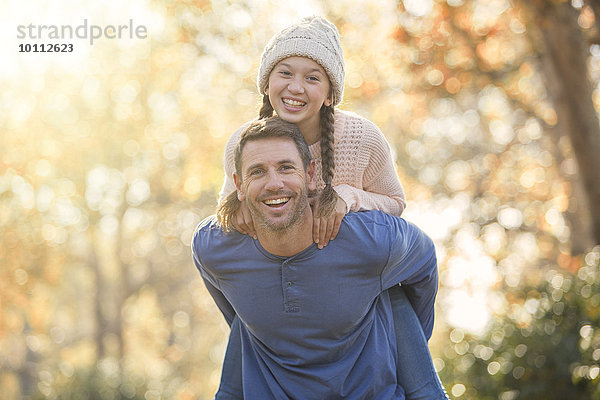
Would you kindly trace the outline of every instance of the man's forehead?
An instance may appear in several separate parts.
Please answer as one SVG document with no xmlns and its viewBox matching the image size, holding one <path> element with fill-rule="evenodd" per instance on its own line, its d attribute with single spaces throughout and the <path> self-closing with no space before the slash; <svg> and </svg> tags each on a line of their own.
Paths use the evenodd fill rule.
<svg viewBox="0 0 600 400">
<path fill-rule="evenodd" d="M 279 162 L 283 160 L 293 160 L 301 163 L 301 158 L 297 148 L 293 140 L 285 137 L 277 137 L 273 138 L 262 138 L 248 141 L 243 148 L 241 156 L 243 165 L 246 161 Z"/>
</svg>

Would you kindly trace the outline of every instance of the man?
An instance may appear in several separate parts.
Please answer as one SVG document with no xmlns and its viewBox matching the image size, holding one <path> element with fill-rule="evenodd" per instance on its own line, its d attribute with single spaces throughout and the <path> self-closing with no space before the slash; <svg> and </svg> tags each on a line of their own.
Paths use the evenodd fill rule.
<svg viewBox="0 0 600 400">
<path fill-rule="evenodd" d="M 230 325 L 237 314 L 241 323 L 234 325 L 241 337 L 244 399 L 404 399 L 403 389 L 397 382 L 398 358 L 388 288 L 402 283 L 427 337 L 431 335 L 434 316 L 433 308 L 437 287 L 437 268 L 434 248 L 430 239 L 416 227 L 402 219 L 376 211 L 349 213 L 344 218 L 337 238 L 320 250 L 312 240 L 312 212 L 308 199 L 315 186 L 315 167 L 303 137 L 296 126 L 275 117 L 253 123 L 242 135 L 235 152 L 237 200 L 246 201 L 255 224 L 257 239 L 228 229 L 233 207 L 203 221 L 196 230 L 192 244 L 194 260 L 211 294 Z M 227 202 L 235 203 L 233 196 Z"/>
</svg>

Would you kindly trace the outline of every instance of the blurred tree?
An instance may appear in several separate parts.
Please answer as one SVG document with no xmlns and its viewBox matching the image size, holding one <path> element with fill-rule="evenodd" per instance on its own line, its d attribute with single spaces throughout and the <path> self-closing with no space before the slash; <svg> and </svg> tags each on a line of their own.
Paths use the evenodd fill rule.
<svg viewBox="0 0 600 400">
<path fill-rule="evenodd" d="M 367 116 L 383 129 L 398 157 L 399 171 L 410 202 L 406 214 L 435 237 L 441 267 L 440 318 L 436 330 L 443 353 L 449 339 L 454 344 L 443 356 L 442 375 L 455 397 L 512 399 L 551 395 L 538 386 L 565 381 L 567 394 L 590 396 L 598 382 L 598 315 L 597 278 L 592 279 L 597 251 L 580 258 L 599 238 L 590 233 L 598 224 L 598 123 L 594 108 L 600 104 L 596 89 L 600 75 L 598 1 L 401 0 L 287 3 L 264 1 L 156 0 L 151 2 L 162 29 L 137 46 L 97 41 L 81 71 L 65 71 L 63 66 L 23 73 L 18 80 L 1 77 L 0 114 L 0 385 L 6 398 L 210 398 L 217 383 L 227 329 L 192 266 L 187 245 L 197 222 L 214 210 L 216 193 L 222 181 L 221 157 L 225 140 L 240 124 L 256 116 L 260 104 L 254 81 L 262 48 L 272 34 L 305 13 L 322 12 L 340 28 L 346 60 L 346 88 L 343 107 Z M 465 321 L 483 329 L 490 309 L 495 316 L 480 338 L 466 333 Z"/>
<path fill-rule="evenodd" d="M 583 196 L 579 196 L 576 217 L 571 225 L 573 233 L 572 240 L 574 253 L 580 253 L 594 243 L 600 243 L 600 157 L 600 125 L 594 103 L 594 87 L 588 69 L 591 41 L 598 35 L 600 24 L 599 14 L 593 13 L 600 11 L 600 3 L 596 1 L 589 1 L 578 10 L 571 6 L 570 2 L 558 1 L 536 0 L 529 2 L 521 2 L 524 7 L 528 7 L 530 14 L 528 29 L 541 48 L 541 64 L 545 77 L 546 86 L 557 114 L 556 135 L 567 135 L 570 139 L 579 168 L 579 184 L 583 183 Z"/>
<path fill-rule="evenodd" d="M 582 267 L 575 273 L 560 271 L 547 271 L 543 285 L 525 286 L 516 290 L 504 286 L 505 294 L 511 299 L 508 314 L 494 318 L 488 332 L 481 337 L 466 334 L 458 328 L 450 333 L 451 345 L 444 350 L 445 364 L 440 378 L 450 386 L 450 391 L 464 399 L 492 400 L 539 399 L 600 399 L 600 246 L 583 257 Z"/>
<path fill-rule="evenodd" d="M 431 2 L 398 2 L 399 26 L 394 36 L 400 51 L 406 49 L 408 56 L 403 61 L 411 66 L 412 81 L 403 85 L 401 90 L 413 96 L 403 104 L 414 105 L 421 97 L 427 105 L 410 114 L 410 125 L 402 122 L 404 116 L 392 117 L 390 126 L 403 126 L 409 137 L 393 139 L 398 147 L 407 149 L 406 158 L 400 158 L 403 169 L 429 186 L 429 190 L 441 198 L 448 193 L 465 195 L 464 219 L 477 225 L 449 227 L 447 235 L 439 235 L 439 225 L 432 231 L 444 238 L 441 301 L 442 314 L 469 314 L 468 310 L 448 307 L 453 296 L 465 296 L 465 288 L 476 284 L 487 274 L 485 257 L 475 257 L 478 241 L 493 258 L 501 277 L 495 284 L 499 297 L 472 298 L 478 302 L 488 301 L 496 316 L 480 337 L 471 336 L 471 342 L 463 343 L 461 329 L 451 330 L 457 352 L 444 355 L 443 376 L 457 398 L 573 398 L 593 392 L 599 383 L 595 372 L 582 381 L 569 365 L 585 358 L 575 347 L 580 324 L 597 322 L 593 314 L 575 301 L 578 291 L 573 294 L 570 312 L 578 317 L 550 338 L 565 345 L 571 355 L 546 356 L 551 367 L 531 380 L 510 381 L 502 376 L 513 373 L 512 364 L 498 361 L 488 366 L 488 351 L 501 346 L 503 351 L 513 351 L 520 343 L 498 344 L 498 329 L 521 329 L 509 314 L 523 290 L 542 292 L 546 289 L 545 275 L 557 269 L 568 276 L 579 269 L 578 257 L 599 242 L 597 218 L 599 208 L 600 166 L 598 158 L 600 131 L 597 115 L 597 49 L 593 48 L 596 20 L 590 2 L 546 1 L 448 1 Z M 540 391 L 538 387 L 565 381 L 561 394 Z M 552 315 L 538 315 L 538 327 L 553 327 Z M 473 347 L 484 350 L 484 362 L 476 362 Z M 479 271 L 465 279 L 468 264 Z M 538 354 L 547 354 L 552 347 L 543 347 Z M 592 357 L 591 368 L 596 372 L 597 359 Z M 520 366 L 515 374 L 519 377 L 524 366 Z M 470 179 L 462 179 L 461 174 L 470 174 Z M 569 228 L 561 220 L 564 214 Z"/>
</svg>

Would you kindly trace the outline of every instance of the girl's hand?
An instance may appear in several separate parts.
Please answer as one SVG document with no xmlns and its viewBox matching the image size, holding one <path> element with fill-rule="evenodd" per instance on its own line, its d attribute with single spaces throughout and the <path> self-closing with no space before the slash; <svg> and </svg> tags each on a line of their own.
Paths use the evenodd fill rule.
<svg viewBox="0 0 600 400">
<path fill-rule="evenodd" d="M 243 234 L 247 234 L 251 236 L 255 239 L 257 239 L 256 233 L 254 227 L 253 221 L 248 207 L 246 201 L 242 201 L 238 210 L 234 215 L 232 219 L 232 224 L 234 228 L 238 231 Z"/>
<path fill-rule="evenodd" d="M 321 249 L 328 244 L 329 241 L 334 239 L 337 235 L 343 218 L 347 211 L 347 206 L 344 200 L 336 194 L 337 200 L 335 208 L 331 215 L 324 217 L 317 217 L 317 213 L 314 213 L 313 230 L 313 241 L 318 244 L 318 248 Z M 316 207 L 318 207 L 318 203 L 317 201 Z"/>
</svg>

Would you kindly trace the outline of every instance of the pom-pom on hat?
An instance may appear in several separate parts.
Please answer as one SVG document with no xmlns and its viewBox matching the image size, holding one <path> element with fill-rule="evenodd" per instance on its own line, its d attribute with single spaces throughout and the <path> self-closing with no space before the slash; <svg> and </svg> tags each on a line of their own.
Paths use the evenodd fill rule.
<svg viewBox="0 0 600 400">
<path fill-rule="evenodd" d="M 304 19 L 299 23 L 286 28 L 271 38 L 263 51 L 257 78 L 257 82 L 259 93 L 264 94 L 271 71 L 277 63 L 286 58 L 294 56 L 304 56 L 312 59 L 324 68 L 332 86 L 334 96 L 333 101 L 334 106 L 340 103 L 343 97 L 344 79 L 345 75 L 343 53 L 337 28 L 330 21 L 318 16 L 312 16 Z"/>
</svg>

